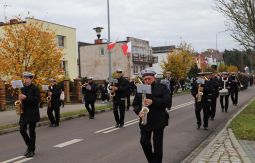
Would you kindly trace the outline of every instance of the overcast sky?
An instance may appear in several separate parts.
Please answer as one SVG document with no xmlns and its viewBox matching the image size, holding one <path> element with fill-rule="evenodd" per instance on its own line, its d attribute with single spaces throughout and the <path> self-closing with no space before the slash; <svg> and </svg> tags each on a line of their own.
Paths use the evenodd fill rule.
<svg viewBox="0 0 255 163">
<path fill-rule="evenodd" d="M 119 41 L 126 40 L 127 36 L 138 38 L 149 41 L 151 46 L 179 45 L 181 41 L 185 41 L 191 44 L 194 49 L 199 52 L 212 48 L 216 49 L 216 34 L 218 35 L 217 44 L 219 50 L 230 49 L 241 49 L 238 45 L 230 36 L 230 32 L 219 32 L 226 30 L 225 22 L 226 20 L 222 15 L 215 10 L 214 0 L 110 0 L 110 15 L 111 41 Z M 4 15 L 9 18 L 20 14 L 23 18 L 28 16 L 27 13 L 30 12 L 30 16 L 47 21 L 76 28 L 77 32 L 77 41 L 80 41 L 92 43 L 97 36 L 93 28 L 99 26 L 104 27 L 102 34 L 103 39 L 108 37 L 107 28 L 107 0 L 0 0 L 0 20 L 4 21 Z"/>
</svg>

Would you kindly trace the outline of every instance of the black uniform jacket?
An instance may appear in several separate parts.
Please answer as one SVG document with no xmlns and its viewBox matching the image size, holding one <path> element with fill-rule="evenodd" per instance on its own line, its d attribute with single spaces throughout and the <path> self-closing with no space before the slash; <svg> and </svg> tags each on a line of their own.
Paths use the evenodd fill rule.
<svg viewBox="0 0 255 163">
<path fill-rule="evenodd" d="M 114 101 L 126 98 L 126 96 L 130 90 L 129 91 L 130 87 L 130 84 L 128 80 L 122 77 L 121 76 L 118 80 L 118 81 L 119 82 L 114 85 L 119 89 L 115 91 L 115 96 L 113 98 Z"/>
<path fill-rule="evenodd" d="M 151 85 L 152 93 L 153 94 L 146 95 L 146 98 L 151 99 L 152 99 L 152 104 L 148 106 L 149 110 L 149 112 L 147 115 L 147 124 L 143 126 L 141 125 L 139 126 L 150 130 L 163 128 L 168 125 L 169 114 L 168 113 L 166 110 L 166 108 L 170 100 L 170 93 L 166 86 L 160 83 L 154 83 Z M 133 101 L 134 112 L 138 115 L 142 108 L 142 94 L 137 92 Z"/>
<path fill-rule="evenodd" d="M 20 117 L 20 123 L 22 120 L 22 123 L 38 122 L 40 120 L 39 107 L 40 97 L 40 93 L 38 87 L 33 84 L 32 84 L 28 86 L 23 86 L 25 87 L 21 88 L 21 93 L 27 96 L 25 100 L 22 100 L 22 104 L 23 112 Z"/>
<path fill-rule="evenodd" d="M 52 92 L 51 98 L 52 96 L 51 102 L 51 106 L 52 108 L 56 108 L 60 106 L 60 100 L 61 90 L 58 85 L 55 84 L 55 85 L 49 87 L 49 91 Z"/>
<path fill-rule="evenodd" d="M 97 94 L 96 96 L 97 90 L 97 85 L 93 82 L 89 84 L 86 86 L 88 87 L 88 85 L 92 88 L 91 89 L 91 90 L 85 88 L 87 87 L 82 87 L 82 93 L 83 91 L 85 101 L 96 101 Z"/>
<path fill-rule="evenodd" d="M 204 84 L 201 84 L 201 87 L 203 87 L 203 92 L 202 90 L 203 94 L 201 99 L 201 103 L 204 104 L 208 103 L 210 100 L 211 96 L 210 96 L 212 93 L 212 89 L 211 82 L 207 80 L 206 80 Z M 197 98 L 196 96 L 198 92 L 198 88 L 199 84 L 195 81 L 194 82 L 191 89 L 191 93 L 194 98 L 195 98 L 195 102 L 197 102 Z"/>
<path fill-rule="evenodd" d="M 231 81 L 230 86 L 230 92 L 234 92 L 239 90 L 239 87 L 240 83 L 236 78 L 236 76 L 231 76 L 230 79 L 230 83 Z"/>
</svg>

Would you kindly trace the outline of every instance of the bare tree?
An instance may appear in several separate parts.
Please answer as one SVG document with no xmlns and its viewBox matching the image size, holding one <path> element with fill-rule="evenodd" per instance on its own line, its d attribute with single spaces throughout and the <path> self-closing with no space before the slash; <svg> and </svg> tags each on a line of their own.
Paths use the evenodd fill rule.
<svg viewBox="0 0 255 163">
<path fill-rule="evenodd" d="M 240 45 L 247 49 L 255 49 L 255 9 L 254 2 L 255 0 L 215 0 L 216 4 L 217 10 L 225 16 L 228 20 L 226 25 L 228 26 L 228 30 L 232 32 L 231 36 L 240 43 Z"/>
</svg>

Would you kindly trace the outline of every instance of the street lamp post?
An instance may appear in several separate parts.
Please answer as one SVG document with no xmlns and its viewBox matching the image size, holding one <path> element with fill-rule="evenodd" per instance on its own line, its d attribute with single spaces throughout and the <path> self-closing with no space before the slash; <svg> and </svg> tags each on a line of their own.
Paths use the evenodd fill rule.
<svg viewBox="0 0 255 163">
<path fill-rule="evenodd" d="M 220 31 L 216 33 L 216 49 L 218 52 L 218 35 L 221 33 L 228 31 L 229 30 L 223 30 L 225 31 Z"/>
<path fill-rule="evenodd" d="M 107 13 L 108 27 L 108 45 L 110 42 L 110 17 L 109 4 L 109 0 L 107 0 Z M 108 54 L 109 68 L 109 75 L 108 73 L 109 76 L 108 77 L 110 82 L 112 77 L 111 64 L 111 52 L 112 51 L 108 50 Z"/>
</svg>

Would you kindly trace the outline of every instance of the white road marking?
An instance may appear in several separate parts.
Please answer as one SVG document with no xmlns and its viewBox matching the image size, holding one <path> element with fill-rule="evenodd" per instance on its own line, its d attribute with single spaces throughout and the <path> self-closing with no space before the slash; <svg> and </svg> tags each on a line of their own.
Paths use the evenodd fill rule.
<svg viewBox="0 0 255 163">
<path fill-rule="evenodd" d="M 115 131 L 121 128 L 115 128 L 115 126 L 112 126 L 101 130 L 99 130 L 94 132 L 95 134 L 100 133 L 106 133 L 104 134 L 109 133 Z M 172 109 L 167 112 L 175 111 L 176 110 L 195 103 L 193 102 L 195 101 L 189 101 L 189 102 L 178 105 L 171 108 Z M 135 124 L 139 122 L 139 118 L 138 118 L 125 122 L 124 127 L 125 127 Z"/>
<path fill-rule="evenodd" d="M 34 158 L 27 158 L 20 160 L 13 163 L 22 163 L 30 160 Z"/>
<path fill-rule="evenodd" d="M 7 163 L 20 159 L 26 157 L 24 156 L 19 156 L 14 158 L 1 162 L 2 163 Z"/>
<path fill-rule="evenodd" d="M 84 139 L 74 139 L 69 141 L 53 146 L 56 147 L 60 148 L 76 143 L 81 141 Z"/>
</svg>

